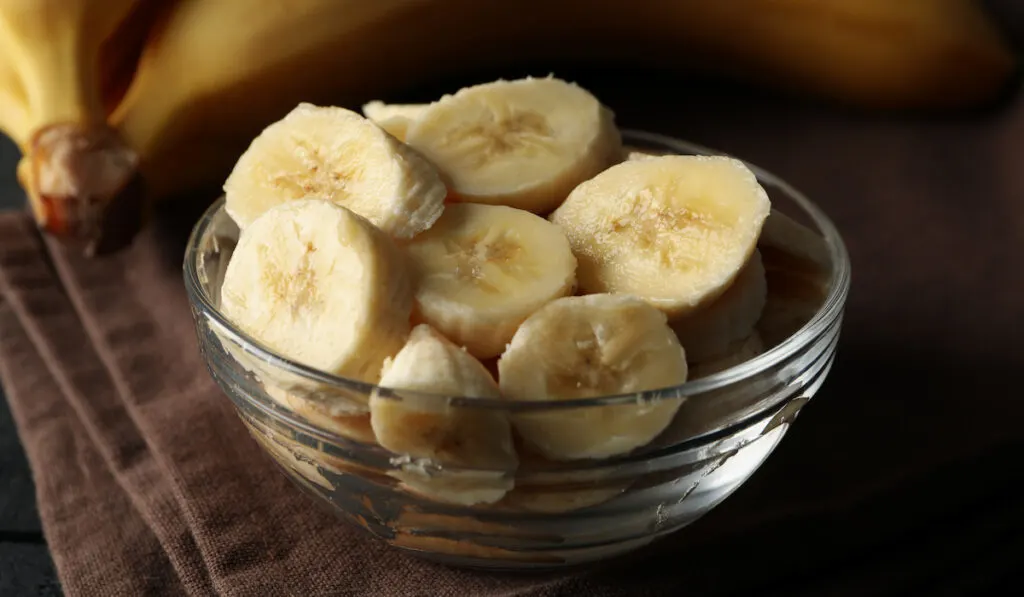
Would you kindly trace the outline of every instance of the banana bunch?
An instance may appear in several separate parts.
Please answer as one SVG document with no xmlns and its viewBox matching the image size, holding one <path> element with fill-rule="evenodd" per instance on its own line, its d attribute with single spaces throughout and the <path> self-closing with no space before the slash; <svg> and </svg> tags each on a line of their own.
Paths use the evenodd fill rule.
<svg viewBox="0 0 1024 597">
<path fill-rule="evenodd" d="M 767 279 L 760 246 L 828 265 L 822 239 L 771 208 L 769 197 L 746 164 L 729 157 L 656 155 L 624 147 L 613 113 L 584 88 L 550 76 L 496 81 L 464 88 L 428 104 L 391 106 L 378 100 L 366 103 L 362 113 L 302 102 L 255 137 L 225 180 L 225 209 L 241 231 L 221 286 L 221 309 L 238 327 L 284 356 L 318 369 L 379 386 L 368 399 L 348 396 L 345 412 L 323 413 L 307 398 L 318 390 L 255 370 L 273 398 L 344 436 L 377 444 L 398 455 L 392 475 L 408 491 L 460 505 L 494 504 L 549 513 L 592 505 L 623 492 L 621 480 L 596 478 L 577 489 L 514 486 L 521 455 L 552 462 L 615 457 L 650 444 L 679 414 L 683 398 L 671 396 L 652 402 L 625 401 L 598 407 L 511 411 L 457 405 L 440 398 L 551 401 L 637 394 L 678 385 L 751 359 L 766 349 L 757 327 L 767 303 Z"/>
<path fill-rule="evenodd" d="M 83 242 L 90 253 L 114 250 L 129 241 L 146 216 L 147 203 L 221 181 L 254 135 L 302 101 L 349 106 L 460 70 L 527 60 L 578 59 L 629 62 L 669 68 L 702 69 L 874 108 L 952 108 L 974 105 L 994 97 L 1016 67 L 1016 59 L 991 23 L 972 0 L 735 0 L 723 3 L 700 0 L 523 0 L 496 2 L 461 0 L 4 0 L 0 5 L 0 128 L 17 142 L 24 156 L 17 170 L 40 227 L 62 238 Z M 401 127 L 405 117 L 400 106 L 391 106 L 390 126 Z"/>
</svg>

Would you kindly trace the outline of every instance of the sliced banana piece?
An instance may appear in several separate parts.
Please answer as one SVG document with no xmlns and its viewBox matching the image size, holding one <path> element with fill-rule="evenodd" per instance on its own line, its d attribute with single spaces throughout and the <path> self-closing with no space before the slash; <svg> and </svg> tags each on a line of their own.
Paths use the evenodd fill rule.
<svg viewBox="0 0 1024 597">
<path fill-rule="evenodd" d="M 406 390 L 444 396 L 470 398 L 501 398 L 498 386 L 484 366 L 477 360 L 426 324 L 420 324 L 413 329 L 405 346 L 384 367 L 380 386 L 396 390 L 396 397 L 375 393 L 370 400 L 371 425 L 380 444 L 396 454 L 408 456 L 394 475 L 415 491 L 441 501 L 466 505 L 497 502 L 513 485 L 511 474 L 518 462 L 507 415 L 502 411 L 456 407 L 435 395 L 427 396 L 400 392 Z M 446 470 L 445 467 L 462 467 L 481 470 Z"/>
<path fill-rule="evenodd" d="M 585 293 L 622 293 L 641 297 L 673 318 L 685 315 L 717 299 L 729 286 L 753 252 L 764 221 L 770 209 L 770 200 L 752 172 L 740 160 L 718 156 L 678 156 L 673 155 L 621 162 L 577 187 L 549 219 L 564 228 L 579 262 L 577 274 L 580 288 Z"/>
<path fill-rule="evenodd" d="M 671 326 L 685 349 L 690 363 L 708 361 L 727 354 L 732 346 L 750 335 L 762 314 L 767 299 L 767 284 L 765 271 L 760 252 L 756 250 L 725 292 L 713 302 L 671 322 Z"/>
<path fill-rule="evenodd" d="M 409 126 L 421 116 L 430 104 L 387 104 L 376 99 L 361 106 L 364 116 L 401 141 L 405 140 Z"/>
<path fill-rule="evenodd" d="M 528 318 L 517 331 L 498 364 L 501 392 L 506 399 L 528 401 L 561 400 L 636 393 L 679 385 L 687 380 L 687 365 L 684 351 L 666 321 L 665 315 L 642 300 L 624 295 L 598 294 L 558 299 L 543 307 Z M 681 403 L 680 399 L 667 397 L 655 401 L 611 406 L 595 406 L 513 414 L 512 422 L 523 441 L 534 451 L 552 460 L 599 458 L 625 453 L 650 442 L 668 425 Z"/>
<path fill-rule="evenodd" d="M 328 401 L 308 396 L 304 397 L 299 391 L 286 389 L 269 384 L 264 386 L 265 392 L 275 401 L 298 414 L 316 426 L 352 440 L 366 444 L 377 444 L 371 425 L 370 418 L 365 400 L 353 395 L 354 400 L 346 401 L 343 396 L 331 396 L 332 400 Z"/>
<path fill-rule="evenodd" d="M 226 270 L 221 289 L 221 310 L 238 327 L 284 357 L 313 368 L 367 382 L 377 382 L 384 359 L 398 352 L 408 335 L 413 292 L 402 257 L 390 239 L 367 220 L 345 208 L 323 199 L 302 199 L 272 207 L 243 231 Z M 264 379 L 268 384 L 288 388 L 294 379 Z M 263 373 L 273 377 L 273 370 Z"/>
<path fill-rule="evenodd" d="M 749 336 L 732 344 L 725 353 L 711 360 L 696 362 L 690 365 L 689 375 L 690 379 L 697 379 L 711 375 L 739 365 L 756 357 L 765 351 L 765 346 L 759 333 L 755 329 Z"/>
<path fill-rule="evenodd" d="M 417 278 L 416 317 L 428 323 L 478 358 L 485 359 L 500 355 L 520 324 L 532 313 L 551 300 L 572 293 L 575 285 L 576 260 L 561 229 L 542 218 L 529 212 L 508 207 L 461 203 L 448 206 L 443 215 L 432 228 L 411 241 L 406 248 Z"/>
<path fill-rule="evenodd" d="M 443 210 L 447 190 L 436 169 L 414 151 L 359 114 L 339 107 L 321 107 L 302 102 L 280 121 L 265 128 L 240 158 L 225 183 L 226 210 L 242 230 L 272 206 L 311 195 L 320 196 L 351 209 L 396 238 L 407 239 L 430 227 Z"/>
<path fill-rule="evenodd" d="M 621 155 L 621 137 L 614 121 L 614 115 L 591 94 L 579 86 L 551 77 L 495 82 L 464 88 L 433 103 L 408 129 L 405 141 L 418 150 L 437 166 L 447 178 L 453 192 L 461 201 L 506 205 L 538 213 L 547 213 L 559 205 L 574 187 L 619 160 Z"/>
<path fill-rule="evenodd" d="M 666 150 L 640 149 L 630 146 L 623 146 L 623 160 L 630 161 L 640 160 L 667 155 L 673 155 L 673 152 Z"/>
</svg>

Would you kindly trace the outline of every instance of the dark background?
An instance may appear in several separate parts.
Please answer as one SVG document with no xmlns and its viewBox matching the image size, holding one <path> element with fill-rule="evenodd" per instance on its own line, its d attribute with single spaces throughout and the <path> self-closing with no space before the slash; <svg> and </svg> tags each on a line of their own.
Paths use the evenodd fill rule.
<svg viewBox="0 0 1024 597">
<path fill-rule="evenodd" d="M 789 594 L 795 578 L 802 594 L 821 594 L 838 585 L 864 588 L 860 593 L 987 594 L 1011 594 L 1024 558 L 1024 468 L 1023 395 L 1019 385 L 1022 363 L 1018 337 L 1024 321 L 1019 281 L 1024 205 L 1024 118 L 1007 116 L 1013 106 L 953 119 L 920 119 L 859 115 L 732 85 L 685 80 L 686 94 L 666 93 L 679 82 L 637 71 L 609 73 L 582 70 L 557 73 L 578 78 L 616 109 L 622 125 L 658 129 L 753 160 L 795 183 L 825 207 L 846 237 L 854 263 L 854 282 L 838 361 L 829 380 L 767 464 L 733 497 L 692 531 L 724 535 L 729 556 L 754 561 L 734 532 L 764 502 L 777 510 L 789 500 L 799 515 L 768 517 L 756 527 L 759 544 L 767 534 L 779 537 L 779 549 L 745 572 L 762 580 L 749 585 L 760 593 Z M 0 391 L 0 597 L 60 594 L 35 509 L 32 479 L 5 401 Z M 0 136 L 0 208 L 20 208 L 24 197 L 13 175 L 19 152 Z M 1009 30 L 1019 41 L 1024 30 L 1024 1 L 989 1 L 1005 16 Z M 664 116 L 711 104 L 730 121 L 684 116 L 662 128 Z M 421 100 L 452 90 L 453 81 L 443 83 L 399 99 Z M 1016 172 L 1016 190 L 1008 190 L 985 177 Z M 990 143 L 1010 122 L 1020 140 Z M 939 224 L 928 233 L 914 227 L 923 214 Z M 920 265 L 937 260 L 952 270 L 948 277 Z M 984 204 L 989 194 L 1002 194 L 1004 202 L 989 211 Z M 961 201 L 941 203 L 952 196 L 948 185 L 957 185 Z M 796 149 L 775 153 L 770 144 L 782 142 Z M 907 196 L 886 182 L 906 182 Z M 859 200 L 881 189 L 890 196 Z M 890 201 L 894 211 L 871 214 Z M 934 189 L 937 203 L 919 195 Z"/>
</svg>

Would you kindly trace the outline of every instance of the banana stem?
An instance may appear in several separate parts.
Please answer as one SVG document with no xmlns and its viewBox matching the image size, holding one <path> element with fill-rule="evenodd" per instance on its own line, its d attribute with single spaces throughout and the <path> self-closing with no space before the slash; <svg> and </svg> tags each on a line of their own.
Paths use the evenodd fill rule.
<svg viewBox="0 0 1024 597">
<path fill-rule="evenodd" d="M 9 61 L 7 70 L 18 82 L 23 94 L 24 115 L 17 130 L 12 131 L 24 154 L 16 172 L 25 189 L 39 227 L 70 244 L 83 244 L 86 252 L 94 255 L 124 244 L 141 226 L 142 212 L 141 195 L 136 173 L 138 157 L 107 124 L 99 75 L 100 45 L 131 10 L 135 0 L 99 0 L 35 1 L 19 0 L 0 5 L 0 37 Z"/>
</svg>

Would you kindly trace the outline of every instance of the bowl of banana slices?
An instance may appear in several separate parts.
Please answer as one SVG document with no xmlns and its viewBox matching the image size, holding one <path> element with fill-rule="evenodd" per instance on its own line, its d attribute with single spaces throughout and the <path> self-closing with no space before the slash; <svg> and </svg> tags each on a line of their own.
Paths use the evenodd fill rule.
<svg viewBox="0 0 1024 597">
<path fill-rule="evenodd" d="M 346 520 L 394 546 L 451 565 L 493 568 L 545 568 L 585 563 L 626 553 L 694 522 L 738 488 L 774 450 L 799 411 L 821 386 L 833 361 L 850 281 L 850 263 L 837 229 L 819 209 L 784 181 L 742 160 L 666 136 L 618 128 L 611 110 L 577 84 L 550 77 L 495 81 L 464 88 L 424 105 L 367 104 L 359 111 L 302 103 L 255 138 L 224 184 L 225 193 L 197 223 L 187 248 L 184 271 L 201 349 L 211 374 L 233 403 L 252 436 L 296 485 Z"/>
</svg>

